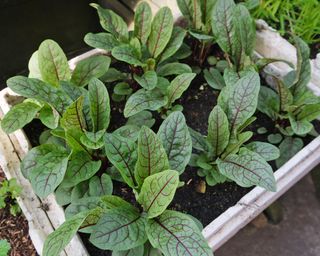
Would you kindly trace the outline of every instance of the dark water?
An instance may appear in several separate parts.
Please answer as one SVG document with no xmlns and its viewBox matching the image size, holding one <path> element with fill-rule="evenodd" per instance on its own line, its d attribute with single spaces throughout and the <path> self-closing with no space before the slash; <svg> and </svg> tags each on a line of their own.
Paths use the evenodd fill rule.
<svg viewBox="0 0 320 256">
<path fill-rule="evenodd" d="M 89 32 L 98 32 L 102 30 L 100 26 L 96 10 L 89 6 L 89 3 L 94 2 L 104 5 L 108 4 L 108 0 L 53 0 L 0 0 L 0 89 L 4 88 L 6 79 L 17 74 L 26 74 L 28 61 L 32 53 L 36 50 L 42 41 L 49 38 L 58 42 L 62 47 L 69 57 L 77 55 L 89 49 L 83 41 L 85 34 Z"/>
</svg>

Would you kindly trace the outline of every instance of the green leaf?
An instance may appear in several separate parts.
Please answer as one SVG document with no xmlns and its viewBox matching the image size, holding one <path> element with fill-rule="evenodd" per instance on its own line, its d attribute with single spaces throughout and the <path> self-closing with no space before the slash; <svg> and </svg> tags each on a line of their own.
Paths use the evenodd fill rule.
<svg viewBox="0 0 320 256">
<path fill-rule="evenodd" d="M 138 90 L 138 91 L 131 95 L 129 99 L 127 100 L 124 111 L 124 116 L 127 118 L 136 114 L 144 110 L 157 110 L 161 107 L 167 104 L 167 97 L 162 95 L 162 93 L 158 90 L 160 89 L 155 88 L 155 89 L 147 91 L 143 89 Z"/>
<path fill-rule="evenodd" d="M 99 33 L 93 34 L 95 33 L 89 33 L 85 35 L 84 39 L 85 43 L 94 48 L 102 49 L 107 51 L 109 52 L 115 47 L 119 45 L 119 41 L 111 34 L 107 33 Z"/>
<path fill-rule="evenodd" d="M 124 44 L 113 48 L 112 52 L 112 56 L 118 60 L 125 62 L 132 65 L 142 66 L 143 65 L 140 60 L 139 56 L 139 52 L 136 49 L 136 48 L 128 44 Z"/>
<path fill-rule="evenodd" d="M 280 102 L 279 103 L 279 107 L 281 111 L 286 111 L 289 106 L 293 103 L 293 96 L 290 91 L 288 87 L 279 79 L 276 78 L 275 81 L 276 89 L 278 93 Z"/>
<path fill-rule="evenodd" d="M 297 49 L 297 65 L 296 76 L 296 80 L 293 86 L 292 87 L 293 94 L 295 99 L 295 101 L 305 92 L 307 88 L 307 84 L 308 84 L 311 78 L 311 66 L 309 58 L 310 56 L 310 50 L 307 44 L 301 39 L 297 37 L 294 37 L 295 45 Z"/>
<path fill-rule="evenodd" d="M 67 151 L 62 147 L 51 144 L 46 144 L 33 148 L 27 155 L 22 162 L 21 169 L 25 176 L 29 178 L 30 181 L 35 192 L 39 197 L 44 198 L 53 192 L 58 186 L 62 181 L 66 171 L 68 162 L 69 155 Z"/>
<path fill-rule="evenodd" d="M 211 41 L 215 38 L 211 35 L 209 35 L 205 33 L 192 31 L 190 29 L 189 33 L 191 36 L 201 41 Z"/>
<path fill-rule="evenodd" d="M 320 117 L 320 103 L 316 104 L 312 104 L 304 106 L 301 111 L 297 116 L 297 120 L 309 121 L 310 122 Z"/>
<path fill-rule="evenodd" d="M 138 38 L 139 38 L 142 44 L 146 44 L 147 41 L 151 31 L 152 14 L 150 6 L 145 2 L 141 2 L 137 7 L 135 11 L 134 20 L 134 35 Z"/>
<path fill-rule="evenodd" d="M 175 100 L 179 99 L 185 90 L 187 90 L 187 89 L 191 83 L 191 81 L 195 78 L 196 74 L 194 73 L 184 73 L 186 74 L 182 74 L 174 78 L 171 82 L 169 87 L 168 88 L 168 101 L 167 106 L 171 106 L 175 101 Z"/>
<path fill-rule="evenodd" d="M 228 119 L 226 115 L 219 105 L 218 105 L 214 107 L 209 116 L 208 127 L 208 133 L 207 140 L 210 144 L 212 149 L 212 152 L 215 157 L 219 156 L 225 149 L 227 146 L 229 142 L 229 135 L 230 137 L 229 128 L 229 124 Z"/>
<path fill-rule="evenodd" d="M 59 123 L 59 114 L 49 105 L 45 104 L 39 113 L 39 118 L 44 125 L 51 129 L 54 129 L 58 127 Z"/>
<path fill-rule="evenodd" d="M 67 170 L 64 179 L 63 183 L 64 187 L 72 187 L 78 184 L 83 181 L 90 179 L 93 175 L 97 173 L 101 166 L 101 161 L 92 161 L 91 157 L 85 152 L 81 151 L 73 153 L 72 154 L 69 161 Z"/>
<path fill-rule="evenodd" d="M 28 98 L 32 98 L 37 100 L 46 102 L 56 109 L 61 116 L 63 113 L 70 104 L 72 104 L 72 101 L 67 94 L 60 89 L 49 85 L 37 79 L 29 78 L 21 76 L 16 76 L 7 80 L 8 87 L 18 94 Z"/>
<path fill-rule="evenodd" d="M 135 168 L 135 177 L 140 187 L 142 185 L 145 178 L 153 174 L 161 172 L 169 169 L 169 163 L 167 155 L 162 143 L 156 134 L 149 128 L 143 125 L 139 133 L 138 142 L 138 157 Z"/>
<path fill-rule="evenodd" d="M 81 87 L 79 87 L 75 85 L 70 82 L 62 81 L 60 81 L 60 85 L 62 90 L 73 100 L 71 101 L 75 101 L 80 97 L 85 94 L 86 94 L 87 90 Z"/>
<path fill-rule="evenodd" d="M 283 139 L 281 134 L 279 133 L 275 134 L 269 134 L 267 138 L 269 140 L 267 141 L 273 144 L 277 144 L 281 142 L 282 140 Z"/>
<path fill-rule="evenodd" d="M 41 73 L 39 67 L 38 55 L 38 51 L 35 51 L 32 55 L 30 59 L 29 58 L 28 66 L 29 72 L 28 77 L 31 78 L 36 78 L 41 80 L 42 78 Z"/>
<path fill-rule="evenodd" d="M 136 247 L 145 243 L 147 239 L 145 229 L 145 225 L 146 219 L 140 216 L 140 214 L 125 207 L 121 207 L 109 210 L 106 214 L 103 215 L 97 224 L 93 229 L 93 231 L 90 237 L 90 242 L 100 249 L 107 250 L 113 250 L 117 251 L 122 250 L 128 250 Z"/>
<path fill-rule="evenodd" d="M 59 185 L 55 192 L 55 198 L 57 202 L 60 206 L 64 206 L 70 204 L 71 202 L 71 196 L 73 188 L 66 188 L 62 186 L 63 184 L 63 183 Z"/>
<path fill-rule="evenodd" d="M 190 159 L 192 151 L 192 142 L 191 138 L 186 122 L 184 115 L 180 112 L 173 112 L 167 117 L 161 125 L 158 131 L 158 136 L 162 142 L 164 148 L 168 157 L 170 168 L 179 172 L 180 174 L 184 172 L 184 170 L 188 163 Z"/>
<path fill-rule="evenodd" d="M 249 187 L 255 185 L 262 187 L 270 191 L 275 192 L 276 190 L 276 182 L 273 173 L 272 169 L 268 163 L 258 154 L 244 148 L 241 148 L 239 155 L 231 154 L 223 160 L 219 159 L 217 161 L 219 171 L 224 175 L 230 179 L 234 181 L 239 185 L 243 187 Z"/>
<path fill-rule="evenodd" d="M 147 216 L 149 219 L 154 218 L 162 214 L 171 202 L 174 196 L 176 190 L 179 184 L 179 172 L 171 170 L 167 170 L 159 173 L 154 174 L 150 176 L 145 179 L 141 188 L 141 191 L 138 198 L 138 202 L 143 206 L 145 212 L 147 212 Z"/>
<path fill-rule="evenodd" d="M 234 25 L 234 10 L 236 6 L 233 0 L 218 0 L 213 9 L 211 23 L 213 32 L 216 38 L 217 42 L 223 51 L 227 53 L 232 54 L 234 50 L 233 41 L 235 34 L 236 27 Z"/>
<path fill-rule="evenodd" d="M 122 251 L 114 251 L 112 252 L 112 256 L 144 256 L 144 246 L 142 245 L 139 246 L 128 250 Z"/>
<path fill-rule="evenodd" d="M 276 160 L 276 164 L 277 168 L 279 168 L 292 158 L 295 154 L 299 152 L 303 147 L 303 142 L 301 138 L 286 137 L 281 143 L 279 147 L 280 153 L 280 157 Z"/>
<path fill-rule="evenodd" d="M 166 7 L 162 7 L 157 13 L 154 18 L 152 22 L 150 35 L 148 39 L 148 43 L 147 43 L 149 51 L 152 57 L 157 58 L 162 52 L 165 48 L 169 41 L 170 40 L 173 28 L 173 17 L 170 8 Z"/>
<path fill-rule="evenodd" d="M 179 212 L 166 210 L 165 212 L 156 219 L 151 219 L 147 221 L 146 231 L 150 242 L 154 248 L 160 249 L 162 253 L 166 256 L 194 255 L 209 256 L 213 256 L 213 253 L 197 226 L 192 219 L 188 216 L 184 214 Z"/>
<path fill-rule="evenodd" d="M 110 176 L 104 173 L 100 178 L 97 176 L 92 177 L 89 182 L 89 196 L 92 197 L 92 196 L 95 197 L 95 196 L 99 197 L 112 194 L 113 188 L 113 184 L 111 179 Z"/>
<path fill-rule="evenodd" d="M 171 38 L 163 52 L 162 53 L 159 62 L 160 63 L 165 60 L 174 55 L 178 50 L 181 46 L 183 42 L 186 35 L 186 31 L 180 27 L 177 26 L 173 28 L 173 29 Z"/>
<path fill-rule="evenodd" d="M 238 153 L 239 150 L 242 145 L 246 142 L 250 140 L 253 135 L 253 132 L 249 131 L 244 132 L 239 134 L 237 134 L 237 138 L 231 138 L 231 139 L 227 147 L 221 157 L 223 159 L 230 154 L 234 154 Z"/>
<path fill-rule="evenodd" d="M 154 71 L 146 71 L 141 77 L 137 75 L 134 74 L 134 78 L 137 83 L 147 90 L 151 90 L 155 88 L 157 84 L 158 80 L 157 73 Z"/>
<path fill-rule="evenodd" d="M 261 86 L 258 99 L 258 103 L 257 107 L 259 111 L 269 116 L 271 119 L 276 120 L 277 118 L 277 114 L 279 113 L 280 109 L 280 104 L 279 95 L 273 90 L 272 89 L 265 86 Z"/>
<path fill-rule="evenodd" d="M 281 62 L 286 63 L 289 67 L 294 68 L 295 66 L 290 62 L 283 59 L 269 58 L 261 58 L 259 59 L 255 62 L 255 66 L 256 64 L 258 70 L 262 70 L 263 69 L 268 65 L 275 62 Z"/>
<path fill-rule="evenodd" d="M 76 233 L 77 231 L 90 213 L 90 212 L 86 211 L 88 212 L 82 212 L 76 215 L 63 223 L 61 226 L 48 236 L 45 242 L 43 249 L 42 255 L 45 256 L 56 256 L 60 255 L 60 254 L 64 248 L 71 240 Z"/>
<path fill-rule="evenodd" d="M 189 130 L 192 141 L 192 147 L 198 150 L 208 152 L 210 147 L 209 144 L 204 136 L 200 133 L 196 131 L 189 127 Z"/>
<path fill-rule="evenodd" d="M 158 76 L 163 76 L 163 77 L 167 76 L 176 75 L 180 75 L 186 73 L 191 73 L 192 71 L 192 70 L 189 65 L 183 63 L 179 63 L 175 62 L 176 63 L 168 63 L 158 67 L 157 72 Z"/>
<path fill-rule="evenodd" d="M 298 135 L 304 135 L 308 133 L 313 129 L 313 125 L 309 121 L 303 120 L 294 120 L 296 119 L 292 116 L 289 116 L 289 119 L 291 127 L 294 133 Z"/>
<path fill-rule="evenodd" d="M 101 203 L 103 208 L 108 209 L 112 209 L 121 207 L 125 207 L 126 208 L 131 210 L 129 211 L 138 211 L 138 209 L 136 208 L 128 202 L 126 201 L 120 197 L 113 195 L 105 195 L 100 198 Z"/>
<path fill-rule="evenodd" d="M 40 45 L 38 52 L 38 63 L 42 78 L 46 82 L 50 84 L 55 86 L 59 86 L 59 81 L 64 80 L 68 81 L 70 79 L 71 75 L 68 62 L 66 56 L 63 51 L 57 43 L 52 40 L 47 40 L 43 41 Z"/>
<path fill-rule="evenodd" d="M 118 95 L 123 96 L 131 95 L 133 91 L 133 90 L 128 83 L 124 82 L 119 82 L 121 83 L 117 83 L 114 87 L 114 93 Z"/>
<path fill-rule="evenodd" d="M 178 6 L 183 15 L 189 20 L 192 25 L 192 28 L 196 29 L 200 29 L 203 26 L 202 21 L 202 14 L 200 0 L 180 0 L 178 1 L 177 2 Z"/>
<path fill-rule="evenodd" d="M 127 125 L 132 125 L 130 124 L 137 125 L 140 127 L 143 125 L 144 125 L 150 128 L 155 124 L 155 120 L 153 117 L 152 113 L 149 111 L 142 111 L 138 113 L 129 117 L 127 123 Z"/>
<path fill-rule="evenodd" d="M 78 129 L 67 129 L 65 132 L 65 139 L 68 146 L 74 151 L 87 151 L 87 150 L 83 145 L 81 142 L 81 138 L 84 134 L 83 131 L 82 131 Z"/>
<path fill-rule="evenodd" d="M 86 197 L 86 194 L 89 188 L 89 184 L 88 181 L 84 181 L 75 186 L 71 192 L 71 202 L 75 202 L 78 201 L 78 200 Z"/>
<path fill-rule="evenodd" d="M 105 86 L 99 79 L 94 78 L 90 80 L 88 89 L 89 89 L 90 110 L 90 114 L 93 124 L 94 131 L 106 130 L 108 128 L 110 120 L 110 104 L 109 95 L 107 90 Z"/>
<path fill-rule="evenodd" d="M 126 73 L 122 73 L 122 72 L 117 70 L 117 69 L 110 67 L 107 72 L 101 77 L 100 78 L 101 81 L 106 82 L 112 82 L 120 80 L 124 80 L 126 79 L 128 74 Z"/>
<path fill-rule="evenodd" d="M 112 134 L 105 134 L 105 150 L 109 161 L 117 168 L 121 175 L 123 179 L 130 187 L 135 188 L 137 184 L 136 184 L 134 176 L 134 165 L 137 158 L 137 154 L 134 141 L 122 137 L 118 135 Z"/>
<path fill-rule="evenodd" d="M 111 61 L 110 57 L 99 55 L 97 56 L 92 56 L 86 59 L 79 61 L 76 66 L 75 70 L 74 70 L 71 78 L 71 82 L 76 85 L 82 87 L 87 85 L 92 78 L 99 78 L 106 73 L 109 67 Z"/>
<path fill-rule="evenodd" d="M 101 130 L 97 132 L 89 132 L 85 131 L 85 134 L 80 137 L 80 142 L 85 146 L 90 149 L 99 149 L 104 146 L 103 135 L 105 134 L 105 130 Z"/>
<path fill-rule="evenodd" d="M 83 197 L 85 198 L 81 198 L 74 201 L 65 209 L 65 216 L 67 220 L 78 214 L 82 212 L 86 212 L 90 210 L 94 209 L 98 207 L 100 202 L 100 197 Z"/>
<path fill-rule="evenodd" d="M 230 131 L 233 132 L 239 127 L 246 122 L 246 120 L 252 116 L 256 110 L 258 98 L 260 87 L 260 80 L 259 75 L 255 72 L 250 72 L 245 76 L 238 80 L 235 85 L 231 88 L 227 87 L 229 91 L 229 94 L 227 111 L 226 111 L 230 125 Z"/>
<path fill-rule="evenodd" d="M 0 255 L 4 256 L 9 255 L 9 252 L 11 248 L 10 243 L 6 240 L 1 239 L 0 242 Z"/>
<path fill-rule="evenodd" d="M 114 36 L 119 39 L 127 39 L 128 37 L 128 29 L 127 25 L 123 19 L 117 14 L 111 10 L 101 8 L 98 4 L 92 3 L 93 4 L 89 4 L 96 9 L 98 13 L 100 21 L 101 26 L 108 32 L 109 32 Z"/>
<path fill-rule="evenodd" d="M 136 141 L 138 138 L 139 133 L 140 129 L 140 127 L 133 125 L 128 124 L 119 128 L 112 133 L 118 135 L 119 135 L 123 137 L 124 138 L 130 139 L 134 141 Z"/>
<path fill-rule="evenodd" d="M 279 149 L 271 144 L 263 142 L 252 142 L 245 146 L 245 147 L 251 151 L 257 153 L 267 161 L 270 161 L 278 159 L 280 155 L 280 153 Z"/>
<path fill-rule="evenodd" d="M 204 73 L 204 77 L 209 85 L 214 89 L 220 90 L 224 87 L 226 86 L 226 85 L 223 78 L 221 74 L 218 70 L 214 68 L 210 68 L 209 70 L 206 69 L 202 72 Z"/>
<path fill-rule="evenodd" d="M 14 106 L 13 106 L 1 121 L 1 127 L 3 131 L 7 133 L 11 133 L 17 130 L 22 128 L 27 124 L 31 122 L 36 116 L 38 112 L 41 108 L 41 105 L 31 102 L 26 101 Z"/>
<path fill-rule="evenodd" d="M 80 98 L 73 103 L 67 108 L 60 121 L 61 127 L 65 129 L 65 130 L 72 129 L 77 129 L 84 130 L 86 129 L 85 124 L 85 122 L 82 110 L 83 110 L 83 106 L 84 98 L 82 95 Z"/>
</svg>

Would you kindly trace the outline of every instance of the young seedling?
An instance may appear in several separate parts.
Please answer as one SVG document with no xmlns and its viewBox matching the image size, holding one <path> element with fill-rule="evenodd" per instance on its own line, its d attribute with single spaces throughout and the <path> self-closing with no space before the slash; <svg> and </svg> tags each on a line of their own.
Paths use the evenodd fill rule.
<svg viewBox="0 0 320 256">
<path fill-rule="evenodd" d="M 260 91 L 258 109 L 270 117 L 274 122 L 277 129 L 285 136 L 304 136 L 313 130 L 313 126 L 312 121 L 320 116 L 320 99 L 311 92 L 307 87 L 311 77 L 311 68 L 309 60 L 310 51 L 306 43 L 298 37 L 294 38 L 296 44 L 297 52 L 297 68 L 289 73 L 282 79 L 274 77 L 274 85 L 271 87 L 262 86 Z M 281 158 L 277 162 L 279 167 L 288 160 L 303 147 L 302 139 L 296 138 L 294 144 L 291 138 L 286 138 L 281 144 L 280 148 L 281 152 Z"/>
<path fill-rule="evenodd" d="M 105 134 L 105 151 L 108 158 L 114 165 L 120 173 L 123 180 L 133 189 L 136 201 L 132 204 L 116 196 L 109 195 L 97 198 L 87 199 L 73 203 L 66 209 L 67 221 L 48 237 L 44 247 L 43 256 L 54 256 L 59 254 L 71 239 L 78 229 L 82 232 L 89 233 L 91 242 L 100 249 L 113 251 L 113 255 L 129 255 L 142 256 L 152 252 L 156 255 L 213 255 L 201 233 L 201 229 L 191 216 L 167 209 L 172 200 L 179 185 L 179 173 L 182 173 L 190 158 L 192 148 L 190 135 L 183 116 L 181 112 L 174 112 L 163 122 L 157 134 L 145 126 L 142 127 L 137 138 L 123 137 L 116 133 Z"/>
<path fill-rule="evenodd" d="M 107 31 L 105 32 L 96 34 L 90 33 L 85 36 L 85 42 L 90 46 L 106 50 L 116 59 L 129 65 L 130 74 L 124 75 L 125 79 L 112 70 L 107 74 L 107 78 L 116 77 L 114 81 L 123 80 L 115 86 L 113 99 L 121 100 L 135 92 L 135 96 L 133 100 L 142 99 L 147 101 L 157 109 L 162 106 L 166 105 L 165 95 L 162 93 L 169 84 L 168 76 L 184 74 L 193 72 L 187 64 L 178 63 L 178 60 L 185 57 L 185 51 L 182 47 L 186 31 L 180 27 L 174 26 L 172 13 L 168 7 L 164 7 L 159 10 L 153 18 L 150 6 L 146 2 L 142 2 L 137 7 L 134 18 L 134 31 L 128 31 L 128 27 L 122 18 L 110 10 L 101 8 L 98 4 L 92 4 L 93 7 L 97 9 L 102 27 Z M 138 90 L 139 86 L 143 88 Z"/>
<path fill-rule="evenodd" d="M 16 200 L 20 195 L 22 189 L 17 183 L 17 179 L 13 178 L 9 180 L 4 180 L 0 185 L 0 209 L 4 208 L 8 206 L 10 210 L 10 213 L 14 216 L 15 216 L 22 211 L 21 210 L 18 205 Z"/>
<path fill-rule="evenodd" d="M 243 130 L 255 120 L 254 114 L 256 110 L 260 85 L 259 75 L 253 71 L 248 73 L 233 84 L 230 84 L 224 87 L 218 99 L 218 105 L 214 107 L 210 114 L 208 122 L 208 133 L 206 137 L 195 131 L 190 128 L 194 148 L 198 153 L 194 155 L 190 164 L 200 168 L 198 172 L 199 175 L 206 178 L 208 185 L 213 185 L 231 180 L 236 182 L 240 186 L 247 187 L 258 185 L 270 191 L 276 191 L 276 185 L 275 180 L 271 166 L 266 162 L 279 158 L 279 150 L 274 146 L 267 143 L 254 141 L 248 144 L 244 144 L 252 137 L 253 132 Z"/>
</svg>

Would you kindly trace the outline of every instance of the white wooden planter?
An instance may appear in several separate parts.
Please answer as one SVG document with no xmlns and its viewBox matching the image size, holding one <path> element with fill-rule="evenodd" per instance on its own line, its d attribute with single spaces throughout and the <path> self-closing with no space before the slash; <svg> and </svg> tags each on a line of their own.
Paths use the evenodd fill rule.
<svg viewBox="0 0 320 256">
<path fill-rule="evenodd" d="M 203 231 L 203 233 L 214 251 L 218 248 L 283 194 L 298 181 L 317 165 L 320 163 L 320 136 L 305 147 L 283 166 L 275 172 L 277 187 L 277 193 L 270 192 L 258 187 L 255 188 L 243 197 L 235 206 L 231 207 L 210 223 Z M 15 177 L 19 184 L 24 187 L 21 197 L 17 200 L 20 206 L 29 223 L 29 233 L 38 253 L 41 255 L 42 248 L 47 235 L 63 223 L 65 219 L 63 210 L 57 203 L 53 195 L 42 201 L 34 193 L 29 182 L 22 176 L 19 166 L 20 161 L 26 154 L 30 148 L 30 145 L 27 138 L 22 130 L 17 131 L 9 135 L 5 134 L 0 128 L 0 166 L 4 171 L 8 179 Z M 258 56 L 282 58 L 296 64 L 295 48 L 278 34 L 263 23 L 259 22 L 261 29 L 257 33 L 257 41 L 256 52 Z M 14 103 L 18 96 L 8 88 L 0 91 L 0 119 L 7 113 Z M 68 256 L 89 256 L 80 238 L 76 236 L 65 249 L 61 255 Z M 320 61 L 313 60 L 312 63 L 313 68 L 312 79 L 308 86 L 315 94 L 320 95 Z M 173 11 L 176 18 L 180 15 L 174 1 L 154 1 L 152 7 L 154 12 L 161 6 L 167 4 Z M 282 76 L 291 70 L 282 63 L 278 63 L 267 66 L 268 70 Z M 93 55 L 103 52 L 99 50 L 92 50 L 69 61 L 70 67 L 73 69 L 78 61 Z M 44 211 L 42 205 L 46 203 L 49 207 L 49 211 Z"/>
</svg>

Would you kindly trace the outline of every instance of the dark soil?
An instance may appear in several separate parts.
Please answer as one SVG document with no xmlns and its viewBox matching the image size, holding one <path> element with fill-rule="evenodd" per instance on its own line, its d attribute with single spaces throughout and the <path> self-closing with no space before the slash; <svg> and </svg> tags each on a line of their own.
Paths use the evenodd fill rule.
<svg viewBox="0 0 320 256">
<path fill-rule="evenodd" d="M 315 59 L 318 53 L 320 53 L 320 42 L 316 43 L 310 45 L 310 49 L 311 53 L 310 51 L 310 57 L 311 59 Z"/>
<path fill-rule="evenodd" d="M 10 244 L 11 248 L 9 256 L 36 256 L 37 254 L 28 233 L 28 223 L 24 216 L 20 213 L 17 217 L 10 214 L 10 210 L 8 206 L 3 209 L 0 209 L 0 239 L 7 240 Z M 0 184 L 5 178 L 4 174 L 0 167 Z"/>
</svg>

